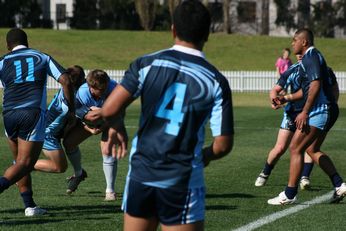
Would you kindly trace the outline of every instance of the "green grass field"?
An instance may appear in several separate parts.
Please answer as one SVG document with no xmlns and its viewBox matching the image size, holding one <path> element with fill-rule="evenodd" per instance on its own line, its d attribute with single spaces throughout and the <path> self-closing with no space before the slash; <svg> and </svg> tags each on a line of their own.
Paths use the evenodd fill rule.
<svg viewBox="0 0 346 231">
<path fill-rule="evenodd" d="M 267 205 L 266 201 L 283 190 L 287 182 L 289 158 L 288 154 L 284 155 L 276 167 L 267 185 L 262 188 L 254 188 L 254 182 L 266 158 L 267 153 L 274 144 L 282 115 L 282 110 L 274 111 L 268 106 L 268 95 L 260 93 L 243 94 L 237 93 L 233 94 L 235 121 L 235 144 L 232 153 L 223 159 L 212 163 L 205 171 L 207 188 L 206 205 L 206 231 L 232 230 L 268 215 L 294 206 L 275 207 Z M 49 174 L 37 172 L 32 173 L 35 199 L 40 206 L 48 209 L 50 213 L 42 217 L 32 218 L 24 217 L 22 202 L 15 185 L 0 195 L 0 230 L 122 230 L 122 213 L 120 209 L 122 193 L 128 166 L 127 158 L 119 161 L 116 188 L 119 197 L 116 202 L 103 202 L 105 184 L 102 168 L 102 161 L 98 145 L 99 135 L 91 138 L 81 145 L 83 156 L 83 164 L 89 175 L 73 196 L 65 195 L 66 184 L 65 178 L 73 173 L 70 168 L 64 174 Z M 260 230 L 342 230 L 346 222 L 344 218 L 346 201 L 340 204 L 334 205 L 324 203 L 313 206 L 294 214 L 275 221 L 258 229 Z M 341 174 L 346 178 L 346 160 L 344 139 L 346 135 L 345 127 L 346 123 L 346 95 L 341 95 L 341 116 L 327 138 L 323 149 L 330 154 Z M 312 191 L 299 191 L 298 197 L 300 205 L 332 190 L 330 181 L 316 165 L 312 174 Z M 139 111 L 139 103 L 135 102 L 128 108 L 126 122 L 130 138 L 134 135 L 137 126 Z M 0 169 L 4 169 L 11 164 L 11 158 L 4 134 L 0 135 Z M 211 139 L 209 131 L 205 143 L 210 143 Z M 3 134 L 3 125 L 1 119 L 0 126 Z"/>
<path fill-rule="evenodd" d="M 76 64 L 80 65 L 87 69 L 93 69 L 97 68 L 106 69 L 126 69 L 131 61 L 141 55 L 153 52 L 161 49 L 165 49 L 172 46 L 173 40 L 170 32 L 117 31 L 112 31 L 102 30 L 98 31 L 72 30 L 63 31 L 36 29 L 27 29 L 29 40 L 29 45 L 34 48 L 38 49 L 51 55 L 64 66 L 70 66 Z M 221 33 L 211 34 L 204 50 L 208 60 L 221 70 L 275 70 L 275 60 L 281 55 L 282 48 L 286 47 L 290 47 L 291 41 L 289 37 L 284 38 L 264 36 L 255 36 L 229 35 Z M 325 39 L 317 38 L 315 43 L 317 48 L 321 50 L 330 66 L 337 71 L 346 71 L 346 40 L 336 39 Z M 5 37 L 8 29 L 0 29 L 0 56 L 8 51 L 6 49 Z M 292 54 L 291 59 L 295 60 Z"/>
<path fill-rule="evenodd" d="M 212 163 L 205 171 L 207 188 L 206 207 L 206 231 L 232 230 L 276 212 L 282 211 L 293 206 L 275 207 L 267 205 L 266 201 L 283 190 L 287 181 L 288 174 L 289 154 L 285 155 L 275 168 L 267 186 L 260 188 L 254 188 L 254 181 L 262 168 L 268 152 L 274 144 L 282 116 L 282 110 L 274 111 L 268 106 L 268 95 L 263 93 L 233 93 L 235 121 L 235 143 L 232 153 L 220 161 Z M 128 166 L 127 158 L 119 162 L 116 188 L 119 198 L 115 203 L 103 202 L 105 185 L 102 167 L 102 160 L 99 148 L 99 135 L 91 138 L 81 145 L 83 156 L 83 164 L 89 175 L 73 196 L 65 195 L 66 185 L 65 178 L 73 173 L 70 168 L 64 174 L 49 174 L 33 172 L 34 197 L 39 206 L 49 209 L 49 214 L 39 218 L 24 218 L 23 205 L 17 189 L 13 186 L 0 195 L 0 230 L 122 230 L 121 198 Z M 50 54 L 65 66 L 79 64 L 88 69 L 98 68 L 107 69 L 126 69 L 131 61 L 140 55 L 171 46 L 173 41 L 169 32 L 90 31 L 75 30 L 61 31 L 34 29 L 28 31 L 30 46 Z M 274 64 L 283 47 L 290 47 L 290 38 L 275 38 L 264 36 L 246 36 L 219 34 L 212 34 L 205 48 L 207 58 L 221 70 L 274 70 Z M 257 230 L 342 230 L 346 223 L 344 219 L 346 201 L 338 205 L 319 204 L 261 227 Z M 339 119 L 330 133 L 323 147 L 326 152 L 330 154 L 341 174 L 346 178 L 346 157 L 344 153 L 346 132 L 346 95 L 340 95 L 341 111 Z M 346 71 L 346 40 L 326 39 L 316 39 L 316 46 L 324 53 L 329 65 L 338 71 Z M 329 180 L 317 166 L 312 173 L 312 190 L 300 192 L 298 199 L 301 204 L 329 192 L 332 188 Z M 3 130 L 2 118 L 0 118 L 0 174 L 13 162 L 11 157 Z M 129 135 L 132 139 L 137 127 L 140 105 L 136 102 L 128 108 L 126 120 Z M 0 55 L 6 53 L 5 36 L 8 29 L 0 29 Z M 208 131 L 205 144 L 210 144 L 211 137 Z"/>
</svg>

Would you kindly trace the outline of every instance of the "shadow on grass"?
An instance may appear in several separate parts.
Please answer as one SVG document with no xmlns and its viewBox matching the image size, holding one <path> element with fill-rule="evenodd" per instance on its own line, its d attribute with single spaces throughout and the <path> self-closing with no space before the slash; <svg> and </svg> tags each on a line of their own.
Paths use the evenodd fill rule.
<svg viewBox="0 0 346 231">
<path fill-rule="evenodd" d="M 209 198 L 252 198 L 256 197 L 250 194 L 240 193 L 229 193 L 227 194 L 207 194 L 206 196 L 207 200 Z"/>
<path fill-rule="evenodd" d="M 0 230 L 2 230 L 1 227 L 10 226 L 15 226 L 35 224 L 41 224 L 62 222 L 68 220 L 94 220 L 105 220 L 112 219 L 111 217 L 107 216 L 108 214 L 123 213 L 118 205 L 111 204 L 107 205 L 103 204 L 104 205 L 95 205 L 91 206 L 89 205 L 81 206 L 63 206 L 47 207 L 48 212 L 46 215 L 34 217 L 24 217 L 24 209 L 16 209 L 0 210 L 0 218 L 1 216 L 0 225 Z"/>
<path fill-rule="evenodd" d="M 206 208 L 206 210 L 234 210 L 238 208 L 237 206 L 221 205 L 207 205 Z"/>
</svg>

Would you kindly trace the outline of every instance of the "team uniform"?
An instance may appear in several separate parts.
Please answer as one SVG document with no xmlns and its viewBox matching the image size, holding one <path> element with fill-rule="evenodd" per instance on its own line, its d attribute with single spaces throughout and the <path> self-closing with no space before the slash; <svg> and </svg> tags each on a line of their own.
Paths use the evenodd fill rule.
<svg viewBox="0 0 346 231">
<path fill-rule="evenodd" d="M 43 141 L 45 136 L 45 129 L 46 121 L 45 117 L 46 105 L 46 85 L 48 74 L 57 81 L 65 71 L 53 58 L 48 55 L 33 49 L 27 48 L 24 46 L 17 46 L 13 51 L 0 58 L 0 78 L 4 87 L 3 106 L 3 112 L 5 131 L 8 138 L 13 139 L 20 138 L 29 141 Z"/>
<path fill-rule="evenodd" d="M 287 91 L 289 87 L 292 94 L 300 90 L 301 88 L 301 74 L 300 63 L 298 62 L 291 66 L 290 66 L 288 70 L 282 74 L 276 84 L 286 91 Z M 304 99 L 301 100 L 293 102 L 288 102 L 284 108 L 284 115 L 280 128 L 294 132 L 296 130 L 295 119 L 297 115 L 301 112 L 305 102 Z"/>
<path fill-rule="evenodd" d="M 93 106 L 101 108 L 106 99 L 112 91 L 116 86 L 117 85 L 116 81 L 112 80 L 110 80 L 107 88 L 103 95 L 98 99 L 96 99 L 91 95 L 88 84 L 86 83 L 80 86 L 80 87 L 76 94 L 76 115 L 79 119 L 83 120 L 85 115 L 89 112 L 91 107 Z"/>
<path fill-rule="evenodd" d="M 45 133 L 45 138 L 43 146 L 43 149 L 48 150 L 62 150 L 61 139 L 64 133 L 64 129 L 67 123 L 68 106 L 63 93 L 62 89 L 59 90 L 53 99 L 48 107 L 47 114 L 46 119 L 47 117 L 47 123 Z"/>
<path fill-rule="evenodd" d="M 310 82 L 317 80 L 321 80 L 321 88 L 312 108 L 309 113 L 309 118 L 308 122 L 310 126 L 313 126 L 321 130 L 328 131 L 334 124 L 337 119 L 339 112 L 338 106 L 334 97 L 332 87 L 336 81 L 335 77 L 330 71 L 322 54 L 314 47 L 310 47 L 305 53 L 302 59 L 301 66 L 303 73 L 302 86 L 305 99 L 308 94 Z"/>
<path fill-rule="evenodd" d="M 233 134 L 233 117 L 231 93 L 227 80 L 217 69 L 207 62 L 202 52 L 181 46 L 176 45 L 169 49 L 138 58 L 132 63 L 126 72 L 121 84 L 135 98 L 141 96 L 141 114 L 139 128 L 133 141 L 130 156 L 130 165 L 124 195 L 122 208 L 126 213 L 138 217 L 145 217 L 158 216 L 161 224 L 186 224 L 204 220 L 204 203 L 205 191 L 202 156 L 202 149 L 204 142 L 204 128 L 209 118 L 212 136 L 228 135 Z"/>
</svg>

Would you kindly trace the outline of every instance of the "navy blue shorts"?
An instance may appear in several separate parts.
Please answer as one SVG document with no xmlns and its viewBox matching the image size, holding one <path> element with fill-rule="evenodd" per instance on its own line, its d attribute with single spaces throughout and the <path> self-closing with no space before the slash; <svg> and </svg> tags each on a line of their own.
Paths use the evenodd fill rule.
<svg viewBox="0 0 346 231">
<path fill-rule="evenodd" d="M 183 190 L 168 188 L 160 188 L 146 185 L 132 180 L 128 178 L 123 200 L 122 210 L 132 216 L 144 218 L 157 217 L 160 223 L 166 225 L 173 225 L 194 223 L 195 222 L 204 220 L 205 212 L 205 188 L 203 187 Z"/>
<path fill-rule="evenodd" d="M 6 136 L 11 139 L 15 139 L 20 138 L 27 141 L 43 141 L 45 136 L 45 113 L 40 109 L 14 109 L 16 110 L 11 110 L 3 112 L 4 124 Z"/>
</svg>

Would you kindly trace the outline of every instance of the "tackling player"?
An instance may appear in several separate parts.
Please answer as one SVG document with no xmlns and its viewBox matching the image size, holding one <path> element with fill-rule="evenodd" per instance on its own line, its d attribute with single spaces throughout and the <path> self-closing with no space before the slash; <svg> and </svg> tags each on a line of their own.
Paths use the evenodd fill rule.
<svg viewBox="0 0 346 231">
<path fill-rule="evenodd" d="M 45 134 L 45 138 L 42 150 L 44 155 L 49 159 L 40 159 L 36 162 L 35 166 L 35 170 L 46 172 L 55 173 L 62 173 L 66 171 L 67 167 L 67 162 L 65 154 L 61 144 L 61 140 L 66 133 L 75 125 L 75 123 L 71 124 L 71 121 L 68 120 L 68 109 L 65 98 L 63 93 L 63 89 L 60 89 L 55 96 L 48 107 L 47 114 L 47 121 Z M 85 74 L 83 68 L 77 65 L 67 68 L 67 71 L 70 75 L 70 79 L 76 93 L 79 88 L 85 81 Z"/>
<path fill-rule="evenodd" d="M 81 160 L 81 153 L 78 145 L 88 138 L 88 137 L 102 133 L 100 144 L 101 152 L 103 159 L 103 169 L 106 181 L 106 192 L 105 201 L 111 201 L 116 199 L 114 187 L 117 169 L 117 160 L 112 156 L 111 151 L 107 149 L 108 135 L 108 125 L 103 120 L 100 113 L 103 103 L 117 84 L 115 81 L 110 79 L 106 72 L 99 70 L 93 70 L 87 75 L 86 82 L 79 89 L 76 94 L 76 115 L 79 119 L 76 126 L 68 132 L 64 138 L 63 144 L 67 155 L 74 169 L 74 175 L 70 177 L 68 186 L 67 193 L 71 193 L 75 191 L 82 180 L 83 181 L 87 176 L 86 170 L 82 169 Z M 126 133 L 122 118 L 118 121 L 122 128 L 124 133 Z"/>
</svg>

